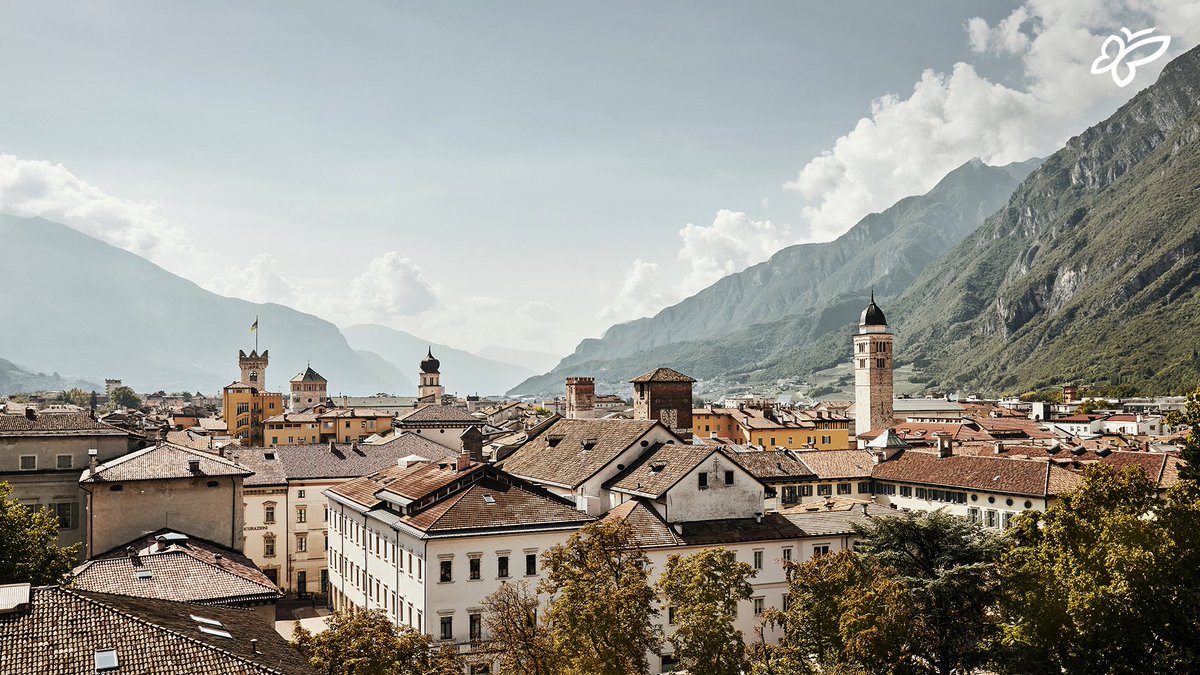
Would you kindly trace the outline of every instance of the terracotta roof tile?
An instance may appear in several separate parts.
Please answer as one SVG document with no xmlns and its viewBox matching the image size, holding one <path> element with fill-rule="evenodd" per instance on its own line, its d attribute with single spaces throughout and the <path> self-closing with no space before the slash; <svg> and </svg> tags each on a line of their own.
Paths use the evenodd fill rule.
<svg viewBox="0 0 1200 675">
<path fill-rule="evenodd" d="M 874 463 L 872 455 L 864 450 L 805 450 L 795 452 L 795 456 L 819 479 L 855 478 L 863 478 L 870 477 Z"/>
<path fill-rule="evenodd" d="M 630 380 L 633 383 L 662 382 L 682 382 L 695 383 L 695 379 L 666 367 L 660 367 Z"/>
<path fill-rule="evenodd" d="M 7 413 L 0 413 L 0 436 L 51 436 L 74 435 L 128 435 L 127 431 L 94 419 L 88 412 L 43 412 L 35 413 L 35 419 L 30 419 L 22 412 L 17 414 Z"/>
<path fill-rule="evenodd" d="M 653 445 L 616 476 L 605 484 L 606 489 L 630 492 L 659 497 L 715 452 L 724 452 L 715 447 L 686 444 L 670 443 L 660 444 Z"/>
<path fill-rule="evenodd" d="M 1047 493 L 1049 463 L 1041 460 L 956 455 L 940 458 L 933 454 L 908 450 L 875 466 L 872 476 L 876 479 L 1027 496 L 1046 497 Z"/>
<path fill-rule="evenodd" d="M 84 470 L 80 483 L 115 482 L 185 478 L 197 476 L 250 476 L 253 471 L 232 461 L 208 452 L 192 449 L 163 442 L 158 445 L 140 450 L 99 465 L 94 474 L 89 470 Z M 191 461 L 199 461 L 198 469 L 195 473 L 189 469 Z"/>
<path fill-rule="evenodd" d="M 402 424 L 425 423 L 464 423 L 483 424 L 482 421 L 457 407 L 450 405 L 435 404 L 421 407 L 409 413 L 398 418 L 397 422 Z"/>
<path fill-rule="evenodd" d="M 642 420 L 591 419 L 559 419 L 500 463 L 505 471 L 534 481 L 576 488 L 648 433 L 658 422 Z"/>
<path fill-rule="evenodd" d="M 752 475 L 765 483 L 769 483 L 796 478 L 807 478 L 814 477 L 814 472 L 805 465 L 794 452 L 788 450 L 742 451 L 738 450 L 733 456 L 736 461 Z"/>
<path fill-rule="evenodd" d="M 312 674 L 316 671 L 259 614 L 247 610 L 96 593 L 51 587 L 32 589 L 30 610 L 0 615 L 0 672 L 48 675 L 72 675 L 95 672 L 94 654 L 100 648 L 116 649 L 121 675 L 155 675 L 167 672 L 182 675 Z M 231 638 L 202 633 L 192 614 L 217 621 Z"/>
</svg>

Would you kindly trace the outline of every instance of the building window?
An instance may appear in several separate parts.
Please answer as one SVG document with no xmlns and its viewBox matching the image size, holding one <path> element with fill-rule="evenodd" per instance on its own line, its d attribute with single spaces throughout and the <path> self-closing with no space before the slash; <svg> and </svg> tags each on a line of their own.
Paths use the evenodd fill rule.
<svg viewBox="0 0 1200 675">
<path fill-rule="evenodd" d="M 792 561 L 792 547 L 784 547 L 782 550 L 782 556 L 784 561 Z"/>
<path fill-rule="evenodd" d="M 988 509 L 986 513 L 986 526 L 990 528 L 995 528 L 997 524 L 997 511 Z"/>
<path fill-rule="evenodd" d="M 307 523 L 307 512 L 306 507 L 298 506 L 297 509 L 297 523 Z"/>
<path fill-rule="evenodd" d="M 699 489 L 704 490 L 708 488 L 708 472 L 698 472 L 698 485 Z"/>
<path fill-rule="evenodd" d="M 470 642 L 480 642 L 482 639 L 482 616 L 478 613 L 469 614 L 469 622 Z"/>
<path fill-rule="evenodd" d="M 19 466 L 21 471 L 33 471 L 37 469 L 37 457 L 34 455 L 22 455 L 19 460 L 20 462 Z"/>
<path fill-rule="evenodd" d="M 276 556 L 276 543 L 274 535 L 265 535 L 263 542 L 264 556 L 271 557 Z"/>
<path fill-rule="evenodd" d="M 831 436 L 822 436 L 822 443 L 826 445 L 828 445 L 832 443 Z"/>
<path fill-rule="evenodd" d="M 448 616 L 440 618 L 440 638 L 443 640 L 449 640 L 453 639 L 453 618 Z"/>
<path fill-rule="evenodd" d="M 786 592 L 782 597 L 782 611 L 786 613 L 790 608 L 790 597 Z"/>
<path fill-rule="evenodd" d="M 1013 512 L 1004 512 L 1002 516 L 1002 525 L 1004 529 L 1008 529 L 1012 527 L 1012 522 Z"/>
<path fill-rule="evenodd" d="M 673 655 L 665 655 L 661 657 L 661 667 L 660 671 L 663 673 L 673 673 L 679 668 L 679 659 Z"/>
<path fill-rule="evenodd" d="M 813 545 L 813 557 L 817 557 L 830 554 L 830 545 L 826 544 L 822 544 L 820 545 Z"/>
<path fill-rule="evenodd" d="M 497 563 L 498 571 L 497 577 L 501 578 L 509 578 L 509 558 L 506 554 L 498 557 Z"/>
<path fill-rule="evenodd" d="M 868 494 L 870 491 L 870 484 L 866 482 L 859 482 L 858 485 L 857 490 L 859 494 Z"/>
<path fill-rule="evenodd" d="M 900 489 L 900 497 L 907 497 L 912 498 L 912 486 L 900 486 L 899 491 Z"/>
<path fill-rule="evenodd" d="M 296 535 L 296 548 L 297 552 L 307 552 L 307 540 L 306 535 Z"/>
<path fill-rule="evenodd" d="M 670 606 L 667 610 L 667 621 L 668 625 L 675 625 L 675 606 Z"/>
<path fill-rule="evenodd" d="M 755 570 L 759 570 L 763 569 L 763 550 L 754 550 L 753 553 L 753 567 Z"/>
<path fill-rule="evenodd" d="M 271 444 L 274 445 L 278 445 L 278 437 L 274 436 L 272 436 L 271 440 Z"/>
<path fill-rule="evenodd" d="M 848 495 L 852 493 L 852 485 L 849 483 L 839 483 L 837 486 L 837 495 Z"/>
<path fill-rule="evenodd" d="M 794 504 L 798 501 L 797 490 L 796 486 L 784 486 L 782 489 L 782 493 L 781 497 L 784 504 Z"/>
<path fill-rule="evenodd" d="M 537 574 L 537 555 L 534 553 L 530 553 L 526 555 L 526 576 L 533 576 Z"/>
<path fill-rule="evenodd" d="M 297 497 L 301 499 L 305 498 L 306 496 L 306 490 L 304 489 L 299 489 L 297 492 Z"/>
<path fill-rule="evenodd" d="M 977 507 L 970 507 L 968 510 L 968 515 L 970 522 L 975 523 L 980 522 L 980 509 Z"/>
<path fill-rule="evenodd" d="M 817 491 L 818 496 L 832 496 L 832 485 L 828 484 L 820 484 Z"/>
<path fill-rule="evenodd" d="M 801 497 L 811 497 L 813 494 L 813 485 L 801 485 L 800 488 L 800 493 Z"/>
<path fill-rule="evenodd" d="M 724 483 L 726 486 L 730 486 L 734 484 L 734 476 L 735 472 L 731 470 L 724 471 Z"/>
<path fill-rule="evenodd" d="M 481 577 L 481 560 L 477 557 L 469 558 L 469 580 L 479 580 Z"/>
<path fill-rule="evenodd" d="M 441 560 L 439 567 L 439 582 L 444 583 L 448 583 L 452 582 L 452 560 Z"/>
<path fill-rule="evenodd" d="M 753 612 L 755 616 L 759 616 L 763 613 L 764 609 L 764 599 L 760 597 L 761 598 L 753 598 Z"/>
<path fill-rule="evenodd" d="M 50 504 L 48 508 L 54 512 L 59 522 L 59 529 L 74 529 L 76 517 L 75 519 L 76 504 L 67 502 L 69 503 L 58 503 Z"/>
<path fill-rule="evenodd" d="M 926 499 L 926 494 L 927 492 L 925 488 L 917 487 L 915 493 L 917 499 Z"/>
<path fill-rule="evenodd" d="M 56 468 L 61 470 L 66 469 L 71 469 L 73 466 L 73 457 L 69 454 L 60 454 L 56 456 Z"/>
<path fill-rule="evenodd" d="M 861 358 L 859 359 L 858 360 L 858 367 L 861 368 L 865 368 L 866 366 L 866 360 Z"/>
</svg>

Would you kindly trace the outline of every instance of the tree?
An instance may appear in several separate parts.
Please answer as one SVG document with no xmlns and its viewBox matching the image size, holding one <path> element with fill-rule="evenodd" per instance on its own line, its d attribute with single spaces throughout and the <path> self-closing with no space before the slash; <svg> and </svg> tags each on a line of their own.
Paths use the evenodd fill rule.
<svg viewBox="0 0 1200 675">
<path fill-rule="evenodd" d="M 1109 465 L 1092 465 L 1086 470 L 1083 485 L 1038 517 L 1019 520 L 1013 548 L 1002 558 L 1003 591 L 1000 604 L 1002 623 L 1000 671 L 1015 673 L 1101 672 L 1114 673 L 1172 673 L 1200 671 L 1200 527 L 1200 489 L 1189 479 L 1169 489 L 1159 500 L 1154 483 L 1141 467 L 1128 467 L 1119 473 Z"/>
<path fill-rule="evenodd" d="M 913 601 L 905 587 L 893 577 L 894 573 L 869 558 L 847 550 L 833 555 L 820 556 L 805 562 L 788 564 L 789 606 L 779 619 L 786 630 L 782 644 L 775 650 L 758 647 L 752 670 L 757 673 L 828 672 L 913 672 L 908 641 L 911 633 L 920 629 L 922 618 L 911 611 Z"/>
<path fill-rule="evenodd" d="M 703 672 L 715 675 L 739 675 L 745 668 L 745 646 L 741 632 L 735 626 L 738 603 L 751 597 L 753 589 L 749 580 L 757 574 L 749 563 L 737 561 L 735 552 L 722 548 L 703 550 L 687 557 L 671 555 L 657 585 L 665 605 L 671 608 L 676 628 L 669 638 L 682 668 L 692 672 Z"/>
<path fill-rule="evenodd" d="M 654 605 L 655 593 L 649 584 L 650 563 L 634 539 L 632 528 L 624 522 L 597 521 L 573 533 L 566 544 L 554 545 L 542 555 L 546 573 L 538 590 L 551 596 L 547 616 L 558 660 L 568 673 L 579 675 L 625 675 L 648 671 L 647 652 L 658 648 L 661 639 L 651 619 L 659 614 Z"/>
<path fill-rule="evenodd" d="M 483 620 L 490 637 L 487 647 L 499 657 L 501 675 L 554 675 L 560 671 L 556 666 L 553 639 L 543 617 L 539 619 L 539 597 L 530 588 L 527 582 L 503 583 L 498 590 L 485 598 L 483 602 L 484 615 Z"/>
<path fill-rule="evenodd" d="M 59 534 L 59 520 L 54 513 L 46 509 L 26 507 L 11 497 L 13 490 L 9 483 L 0 481 L 0 584 L 27 583 L 35 586 L 60 584 L 75 564 L 80 545 L 76 544 L 69 547 L 61 547 L 57 545 Z"/>
<path fill-rule="evenodd" d="M 110 395 L 109 404 L 115 408 L 119 408 L 136 409 L 141 407 L 142 401 L 130 387 L 126 386 L 122 386 L 114 389 Z"/>
<path fill-rule="evenodd" d="M 918 671 L 948 675 L 954 672 L 972 672 L 987 660 L 987 646 L 994 632 L 990 611 L 998 591 L 998 560 L 1004 548 L 1003 540 L 985 532 L 977 525 L 952 515 L 936 511 L 910 513 L 895 517 L 877 519 L 867 526 L 858 526 L 857 550 L 882 568 L 893 571 L 893 578 L 907 589 L 915 614 L 922 619 L 914 628 L 910 647 Z"/>
<path fill-rule="evenodd" d="M 82 407 L 87 407 L 90 402 L 90 394 L 78 388 L 73 388 L 59 393 L 58 400 L 65 403 Z"/>
<path fill-rule="evenodd" d="M 452 648 L 439 648 L 429 636 L 410 628 L 395 626 L 381 610 L 353 610 L 336 612 L 328 619 L 328 629 L 314 635 L 297 622 L 292 644 L 305 656 L 317 671 L 326 675 L 460 675 L 464 668 L 461 659 Z"/>
<path fill-rule="evenodd" d="M 1089 398 L 1082 401 L 1077 408 L 1076 412 L 1082 415 L 1090 414 L 1098 410 L 1102 409 L 1107 402 L 1095 399 L 1096 398 Z"/>
<path fill-rule="evenodd" d="M 1168 415 L 1166 421 L 1169 426 L 1176 427 L 1188 426 L 1190 428 L 1179 456 L 1184 460 L 1179 472 L 1181 478 L 1194 481 L 1200 479 L 1200 387 L 1187 397 L 1184 411 L 1171 411 Z"/>
</svg>

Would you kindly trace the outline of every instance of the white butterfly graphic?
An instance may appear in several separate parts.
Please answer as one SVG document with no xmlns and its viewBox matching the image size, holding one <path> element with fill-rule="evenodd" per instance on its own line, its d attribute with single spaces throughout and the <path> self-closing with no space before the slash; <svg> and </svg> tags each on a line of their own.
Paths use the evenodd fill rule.
<svg viewBox="0 0 1200 675">
<path fill-rule="evenodd" d="M 1101 46 L 1101 55 L 1093 62 L 1090 73 L 1095 74 L 1110 72 L 1113 80 L 1119 87 L 1124 87 L 1135 79 L 1137 67 L 1152 62 L 1162 56 L 1168 48 L 1171 40 L 1170 36 L 1164 35 L 1135 40 L 1154 32 L 1156 27 L 1143 30 L 1133 33 L 1123 26 L 1120 30 L 1125 36 L 1125 40 L 1118 35 L 1110 35 Z M 1124 61 L 1127 56 L 1139 48 L 1158 43 L 1158 47 L 1152 54 L 1129 61 Z M 1109 55 L 1109 46 L 1116 44 L 1117 51 L 1114 55 Z M 1120 72 L 1122 65 L 1125 72 Z"/>
</svg>

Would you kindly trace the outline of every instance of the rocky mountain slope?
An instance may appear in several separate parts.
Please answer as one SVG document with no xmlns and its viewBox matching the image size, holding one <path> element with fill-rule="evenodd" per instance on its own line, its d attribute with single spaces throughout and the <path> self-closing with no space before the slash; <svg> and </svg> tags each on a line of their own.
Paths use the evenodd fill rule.
<svg viewBox="0 0 1200 675">
<path fill-rule="evenodd" d="M 948 174 L 927 194 L 905 198 L 883 212 L 868 215 L 835 241 L 786 247 L 767 261 L 726 277 L 693 296 L 648 318 L 613 326 L 599 339 L 585 340 L 548 374 L 529 379 L 512 391 L 518 394 L 561 392 L 566 375 L 596 375 L 599 388 L 623 392 L 626 380 L 657 365 L 669 364 L 699 378 L 737 380 L 761 378 L 791 352 L 839 328 L 858 314 L 872 288 L 880 299 L 899 295 L 931 261 L 966 237 L 1007 200 L 1012 191 L 1037 164 L 1036 160 L 995 168 L 974 159 Z"/>
<path fill-rule="evenodd" d="M 57 373 L 48 374 L 29 370 L 11 362 L 5 359 L 0 359 L 0 395 L 5 395 L 17 393 L 31 393 L 37 391 L 55 391 L 79 388 L 85 391 L 103 391 L 103 386 L 95 383 L 75 378 L 61 376 Z"/>
</svg>

